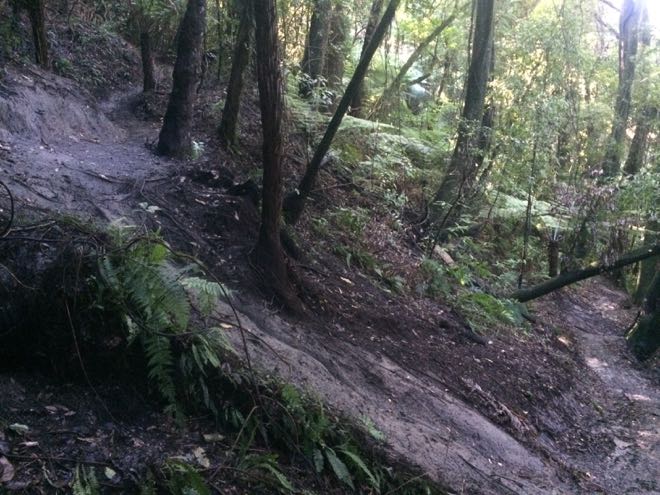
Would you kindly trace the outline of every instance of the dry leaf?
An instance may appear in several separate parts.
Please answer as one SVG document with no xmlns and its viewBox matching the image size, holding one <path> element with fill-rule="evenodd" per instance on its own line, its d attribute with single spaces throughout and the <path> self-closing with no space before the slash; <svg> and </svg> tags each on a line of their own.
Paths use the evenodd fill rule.
<svg viewBox="0 0 660 495">
<path fill-rule="evenodd" d="M 0 483 L 5 483 L 11 481 L 15 475 L 15 471 L 13 466 L 6 457 L 0 457 Z"/>
<path fill-rule="evenodd" d="M 210 462 L 208 458 L 204 449 L 200 447 L 198 447 L 194 449 L 193 454 L 195 458 L 199 465 L 205 468 L 209 468 L 210 466 Z"/>
</svg>

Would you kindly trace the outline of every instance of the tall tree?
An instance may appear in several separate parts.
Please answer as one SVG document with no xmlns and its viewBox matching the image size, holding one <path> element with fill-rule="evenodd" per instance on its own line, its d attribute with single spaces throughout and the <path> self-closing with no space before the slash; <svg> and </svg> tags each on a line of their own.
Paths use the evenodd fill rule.
<svg viewBox="0 0 660 495">
<path fill-rule="evenodd" d="M 315 0 L 313 4 L 313 9 L 307 38 L 305 46 L 303 58 L 301 62 L 301 69 L 310 79 L 312 85 L 316 85 L 319 78 L 322 74 L 325 63 L 329 35 L 332 10 L 330 0 Z M 301 85 L 301 95 L 306 96 L 311 88 L 306 85 Z"/>
<path fill-rule="evenodd" d="M 623 154 L 625 136 L 631 105 L 631 96 L 636 66 L 636 56 L 638 49 L 640 29 L 644 11 L 643 0 L 624 0 L 620 15 L 619 30 L 619 82 L 615 107 L 615 114 L 605 156 L 603 162 L 603 176 L 612 177 L 619 173 Z"/>
<path fill-rule="evenodd" d="M 143 92 L 149 92 L 155 90 L 156 85 L 154 60 L 152 42 L 152 27 L 153 23 L 152 16 L 152 10 L 154 6 L 154 0 L 137 0 L 132 6 L 129 22 L 137 33 L 139 38 L 143 78 Z"/>
<path fill-rule="evenodd" d="M 327 51 L 323 70 L 323 74 L 328 83 L 328 86 L 333 89 L 338 89 L 341 87 L 344 73 L 344 64 L 347 53 L 347 35 L 348 31 L 347 20 L 343 0 L 338 0 L 333 6 L 330 23 Z"/>
<path fill-rule="evenodd" d="M 240 107 L 240 101 L 243 88 L 243 75 L 246 67 L 249 61 L 250 53 L 250 39 L 253 26 L 253 21 L 252 8 L 249 2 L 239 1 L 239 25 L 233 52 L 231 72 L 227 89 L 227 93 L 224 107 L 219 127 L 219 133 L 220 137 L 226 144 L 233 145 L 236 141 L 236 132 Z"/>
<path fill-rule="evenodd" d="M 188 0 L 187 7 L 179 28 L 177 48 L 177 55 L 173 72 L 173 86 L 163 124 L 159 137 L 157 152 L 162 155 L 183 157 L 190 152 L 192 145 L 192 132 L 193 110 L 196 93 L 195 89 L 200 75 L 203 37 L 205 24 L 206 0 Z"/>
<path fill-rule="evenodd" d="M 35 52 L 35 60 L 37 64 L 45 68 L 49 68 L 50 66 L 48 43 L 46 30 L 45 9 L 44 0 L 22 0 L 21 3 L 26 10 L 30 21 Z"/>
<path fill-rule="evenodd" d="M 650 105 L 643 108 L 638 118 L 635 131 L 624 167 L 625 174 L 633 175 L 640 171 L 643 165 L 644 159 L 648 146 L 648 139 L 653 126 L 656 122 L 658 115 L 658 109 Z"/>
<path fill-rule="evenodd" d="M 481 129 L 484 112 L 484 106 L 487 84 L 491 70 L 491 62 L 493 55 L 493 38 L 494 0 L 476 0 L 476 12 L 471 59 L 466 86 L 465 100 L 454 151 L 446 173 L 434 197 L 433 220 L 437 229 L 441 230 L 454 225 L 459 218 L 462 207 L 461 201 L 470 190 L 477 176 L 481 156 L 480 141 L 484 140 Z"/>
<path fill-rule="evenodd" d="M 156 86 L 154 62 L 151 39 L 151 34 L 148 28 L 144 27 L 141 27 L 140 32 L 140 45 L 143 76 L 143 92 L 147 92 L 154 91 Z"/>
<path fill-rule="evenodd" d="M 373 0 L 367 24 L 364 31 L 364 39 L 360 59 L 364 57 L 380 18 L 384 3 L 384 0 Z M 362 79 L 355 89 L 350 105 L 350 115 L 357 117 L 362 117 L 364 113 L 363 105 L 365 94 L 364 82 Z"/>
<path fill-rule="evenodd" d="M 282 133 L 281 129 L 283 101 L 279 46 L 277 31 L 276 0 L 252 0 L 254 7 L 257 71 L 263 138 L 263 188 L 261 222 L 258 240 L 253 255 L 254 262 L 263 272 L 266 282 L 275 292 L 284 304 L 293 310 L 298 310 L 302 307 L 294 291 L 289 279 L 285 255 L 280 241 L 282 194 Z"/>
<path fill-rule="evenodd" d="M 364 78 L 372 58 L 389 27 L 396 13 L 400 0 L 391 0 L 375 30 L 367 48 L 363 54 L 326 130 L 314 154 L 296 191 L 287 196 L 284 207 L 287 221 L 292 224 L 297 222 L 304 208 L 304 204 L 312 190 L 316 177 L 349 106 Z"/>
</svg>

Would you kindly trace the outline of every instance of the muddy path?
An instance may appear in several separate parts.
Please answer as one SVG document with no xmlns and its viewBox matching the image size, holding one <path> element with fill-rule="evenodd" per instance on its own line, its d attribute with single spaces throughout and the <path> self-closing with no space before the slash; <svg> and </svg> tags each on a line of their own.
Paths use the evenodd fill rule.
<svg viewBox="0 0 660 495">
<path fill-rule="evenodd" d="M 375 343 L 357 334 L 366 332 L 359 322 L 335 321 L 327 331 L 318 331 L 319 325 L 329 327 L 329 322 L 292 321 L 279 315 L 247 290 L 235 300 L 243 325 L 249 330 L 248 349 L 255 366 L 309 389 L 342 414 L 361 422 L 366 419 L 384 434 L 383 446 L 394 456 L 407 459 L 457 494 L 659 493 L 657 474 L 660 470 L 658 455 L 658 384 L 648 371 L 637 367 L 627 353 L 621 335 L 634 315 L 622 307 L 624 296 L 599 280 L 548 298 L 535 306 L 541 325 L 553 325 L 550 345 L 567 347 L 553 352 L 579 371 L 549 403 L 539 399 L 536 409 L 520 412 L 503 397 L 492 397 L 483 363 L 492 362 L 493 382 L 517 373 L 531 364 L 511 362 L 514 342 L 494 339 L 485 346 L 470 342 L 444 352 L 467 353 L 465 369 L 456 369 L 455 362 L 431 364 L 429 349 L 446 342 L 439 329 L 412 330 L 410 336 L 387 335 L 388 328 L 374 329 Z M 72 83 L 35 70 L 27 74 L 12 73 L 4 80 L 2 101 L 18 118 L 0 124 L 0 179 L 7 183 L 18 198 L 19 212 L 31 208 L 53 213 L 82 215 L 105 222 L 132 215 L 142 201 L 168 189 L 172 215 L 208 203 L 210 195 L 196 201 L 190 191 L 178 188 L 186 179 L 177 173 L 183 164 L 155 157 L 147 145 L 157 137 L 157 123 L 137 119 L 131 110 L 134 92 L 128 91 L 99 104 Z M 196 245 L 204 243 L 207 256 L 221 258 L 231 249 L 231 234 L 224 248 L 201 231 L 192 231 Z M 583 450 L 573 448 L 583 434 L 588 438 L 603 438 L 597 449 L 585 445 Z M 499 425 L 485 410 L 490 407 L 508 419 Z M 233 199 L 217 194 L 227 209 Z M 237 348 L 241 348 L 240 334 L 233 334 Z M 228 210 L 227 216 L 239 220 L 236 211 Z M 543 382 L 531 394 L 541 396 Z M 456 387 L 466 391 L 460 398 L 455 392 Z M 230 308 L 219 308 L 230 318 Z"/>
</svg>

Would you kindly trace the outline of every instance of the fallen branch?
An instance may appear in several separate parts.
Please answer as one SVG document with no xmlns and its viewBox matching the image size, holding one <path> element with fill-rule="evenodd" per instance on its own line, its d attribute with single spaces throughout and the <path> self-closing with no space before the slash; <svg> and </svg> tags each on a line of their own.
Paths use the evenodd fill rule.
<svg viewBox="0 0 660 495">
<path fill-rule="evenodd" d="M 628 265 L 636 263 L 645 259 L 660 255 L 660 242 L 654 245 L 646 246 L 630 252 L 622 256 L 612 263 L 593 266 L 579 270 L 575 270 L 562 273 L 556 277 L 531 287 L 514 291 L 509 297 L 517 300 L 521 302 L 532 300 L 552 292 L 560 288 L 597 275 L 613 271 Z"/>
</svg>

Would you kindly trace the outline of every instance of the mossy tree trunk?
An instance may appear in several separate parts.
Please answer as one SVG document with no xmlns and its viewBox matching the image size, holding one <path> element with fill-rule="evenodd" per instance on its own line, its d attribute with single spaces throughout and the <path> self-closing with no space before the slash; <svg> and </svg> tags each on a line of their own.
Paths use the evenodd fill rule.
<svg viewBox="0 0 660 495">
<path fill-rule="evenodd" d="M 240 108 L 240 102 L 244 84 L 243 77 L 250 58 L 250 43 L 251 33 L 253 29 L 253 22 L 252 7 L 248 1 L 241 1 L 239 7 L 239 24 L 233 53 L 231 71 L 225 103 L 218 131 L 220 138 L 225 144 L 232 145 L 236 143 L 236 136 L 238 120 Z"/>
<path fill-rule="evenodd" d="M 196 86 L 199 81 L 201 65 L 202 45 L 205 23 L 206 0 L 188 0 L 187 7 L 178 32 L 177 49 L 177 55 L 173 73 L 173 86 L 163 124 L 159 137 L 157 152 L 162 155 L 177 157 L 183 157 L 191 152 L 192 138 L 193 110 L 196 92 Z"/>
<path fill-rule="evenodd" d="M 252 0 L 254 8 L 257 71 L 263 138 L 263 182 L 261 222 L 257 244 L 252 254 L 255 264 L 261 269 L 266 283 L 289 309 L 296 311 L 302 308 L 301 304 L 290 283 L 285 255 L 281 242 L 282 168 L 282 125 L 283 98 L 275 0 Z"/>
<path fill-rule="evenodd" d="M 635 324 L 626 337 L 630 347 L 638 358 L 643 360 L 652 356 L 660 347 L 660 271 L 656 271 L 645 297 L 640 315 Z"/>
</svg>

